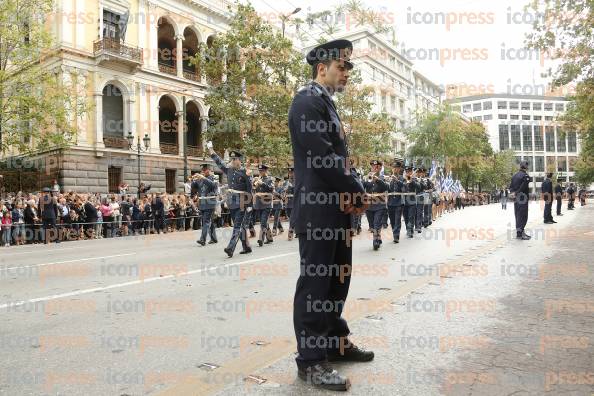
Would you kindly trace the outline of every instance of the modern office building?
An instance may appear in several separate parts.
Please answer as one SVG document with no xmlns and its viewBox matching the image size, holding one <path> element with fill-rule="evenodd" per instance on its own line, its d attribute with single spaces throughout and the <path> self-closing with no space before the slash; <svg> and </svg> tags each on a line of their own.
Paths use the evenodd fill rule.
<svg viewBox="0 0 594 396">
<path fill-rule="evenodd" d="M 494 150 L 514 150 L 518 164 L 521 159 L 529 160 L 530 166 L 529 173 L 533 178 L 533 190 L 539 189 L 546 171 L 557 171 L 558 179 L 564 182 L 574 182 L 574 165 L 577 160 L 580 149 L 579 140 L 575 131 L 563 130 L 557 119 L 566 111 L 569 100 L 563 97 L 498 94 L 486 94 L 473 96 L 461 97 L 448 101 L 454 108 L 473 120 L 483 122 L 489 134 L 489 140 Z"/>
</svg>

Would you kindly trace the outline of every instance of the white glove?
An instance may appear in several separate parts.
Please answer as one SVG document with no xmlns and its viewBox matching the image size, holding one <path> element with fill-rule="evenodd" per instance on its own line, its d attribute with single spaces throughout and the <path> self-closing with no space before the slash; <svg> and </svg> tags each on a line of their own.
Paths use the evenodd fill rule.
<svg viewBox="0 0 594 396">
<path fill-rule="evenodd" d="M 208 149 L 212 149 L 213 147 L 212 141 L 208 141 L 206 144 L 206 148 Z"/>
<path fill-rule="evenodd" d="M 246 212 L 249 213 L 251 212 L 253 208 L 251 207 L 247 207 Z"/>
</svg>

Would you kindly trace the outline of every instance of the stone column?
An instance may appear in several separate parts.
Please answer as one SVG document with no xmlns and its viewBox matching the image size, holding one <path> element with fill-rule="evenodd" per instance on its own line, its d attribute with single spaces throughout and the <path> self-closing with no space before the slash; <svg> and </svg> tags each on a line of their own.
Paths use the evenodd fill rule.
<svg viewBox="0 0 594 396">
<path fill-rule="evenodd" d="M 97 92 L 97 91 L 92 95 L 94 96 L 95 108 L 95 143 L 94 145 L 95 149 L 104 149 L 105 147 L 103 140 L 103 123 L 102 110 L 103 112 L 102 102 L 103 96 L 101 91 Z"/>
<path fill-rule="evenodd" d="M 77 145 L 88 146 L 87 133 L 89 127 L 86 114 L 77 114 L 75 119 L 77 130 Z M 78 69 L 77 71 L 76 88 L 76 92 L 83 95 L 83 99 L 86 98 L 87 92 L 87 78 L 89 74 L 88 70 Z"/>
<path fill-rule="evenodd" d="M 206 150 L 206 142 L 204 136 L 208 129 L 208 125 L 209 117 L 207 116 L 202 116 L 201 118 L 200 116 L 201 129 L 200 127 L 201 133 L 201 142 L 199 142 L 200 146 L 205 150 Z"/>
<path fill-rule="evenodd" d="M 180 34 L 175 36 L 176 42 L 176 59 L 177 77 L 182 78 L 183 78 L 183 42 L 184 36 Z"/>
</svg>

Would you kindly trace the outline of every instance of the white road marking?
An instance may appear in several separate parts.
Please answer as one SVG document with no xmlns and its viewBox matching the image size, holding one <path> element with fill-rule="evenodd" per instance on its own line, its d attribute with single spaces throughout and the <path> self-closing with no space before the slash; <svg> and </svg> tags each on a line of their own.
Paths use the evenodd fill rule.
<svg viewBox="0 0 594 396">
<path fill-rule="evenodd" d="M 8 255 L 18 255 L 40 253 L 47 254 L 45 253 L 61 252 L 67 250 L 71 250 L 84 249 L 88 248 L 86 246 L 82 246 L 78 247 L 56 248 L 43 250 L 39 246 L 38 248 L 27 251 L 20 251 L 25 249 L 15 247 L 15 250 L 20 250 L 17 252 L 2 252 L 2 257 L 4 257 Z"/>
<path fill-rule="evenodd" d="M 12 308 L 26 304 L 52 300 L 82 295 L 111 289 L 115 289 L 161 280 L 170 279 L 177 276 L 181 277 L 201 273 L 208 270 L 212 270 L 214 268 L 211 267 L 193 270 L 176 275 L 173 274 L 148 278 L 115 284 L 106 286 L 63 293 L 27 300 L 15 301 L 10 303 L 0 304 L 0 309 Z M 277 255 L 247 260 L 235 263 L 231 263 L 215 267 L 218 268 L 224 268 L 246 264 L 298 254 L 298 252 L 291 252 Z"/>
<path fill-rule="evenodd" d="M 106 256 L 93 257 L 87 258 L 68 260 L 55 262 L 35 264 L 31 265 L 11 267 L 1 267 L 0 265 L 0 270 L 9 270 L 29 268 L 39 267 L 53 265 L 69 263 L 75 262 L 95 260 L 117 257 L 129 256 L 137 254 L 135 253 L 125 253 L 127 254 L 122 254 Z"/>
</svg>

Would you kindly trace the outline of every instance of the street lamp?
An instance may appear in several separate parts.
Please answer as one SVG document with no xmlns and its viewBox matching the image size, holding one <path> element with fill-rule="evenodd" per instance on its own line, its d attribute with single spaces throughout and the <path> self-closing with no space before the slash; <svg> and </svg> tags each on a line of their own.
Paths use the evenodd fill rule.
<svg viewBox="0 0 594 396">
<path fill-rule="evenodd" d="M 285 37 L 285 24 L 286 22 L 291 16 L 296 14 L 301 11 L 301 7 L 297 7 L 294 11 L 290 13 L 285 15 L 281 15 L 280 17 L 282 25 L 282 34 L 283 40 Z M 283 71 L 283 82 L 286 89 L 287 83 L 286 69 L 283 70 Z"/>
<path fill-rule="evenodd" d="M 138 165 L 137 172 L 138 181 L 137 194 L 139 200 L 140 198 L 140 186 L 141 182 L 140 163 L 140 157 L 141 151 L 148 152 L 150 148 L 150 137 L 146 133 L 142 140 L 144 144 L 144 148 L 141 144 L 140 134 L 137 137 L 137 142 L 136 146 L 137 156 L 137 167 Z M 129 131 L 126 137 L 128 141 L 128 146 L 130 150 L 134 150 L 134 137 L 131 131 Z"/>
<path fill-rule="evenodd" d="M 284 39 L 285 35 L 285 23 L 291 16 L 296 14 L 301 11 L 301 8 L 299 7 L 294 10 L 294 11 L 290 13 L 285 15 L 281 15 L 280 17 L 282 24 L 282 36 Z"/>
</svg>

